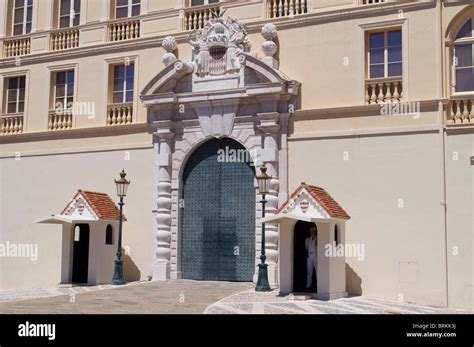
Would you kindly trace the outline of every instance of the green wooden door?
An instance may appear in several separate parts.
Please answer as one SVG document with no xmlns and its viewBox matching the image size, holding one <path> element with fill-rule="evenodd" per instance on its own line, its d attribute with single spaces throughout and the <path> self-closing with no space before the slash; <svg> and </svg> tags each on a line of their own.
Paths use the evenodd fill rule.
<svg viewBox="0 0 474 347">
<path fill-rule="evenodd" d="M 252 281 L 255 267 L 255 208 L 254 167 L 240 157 L 225 161 L 220 160 L 219 150 L 242 154 L 245 149 L 238 143 L 230 139 L 214 139 L 205 143 L 194 152 L 186 165 L 183 176 L 183 193 L 184 205 L 182 216 L 181 241 L 181 269 L 183 278 L 198 280 Z"/>
</svg>

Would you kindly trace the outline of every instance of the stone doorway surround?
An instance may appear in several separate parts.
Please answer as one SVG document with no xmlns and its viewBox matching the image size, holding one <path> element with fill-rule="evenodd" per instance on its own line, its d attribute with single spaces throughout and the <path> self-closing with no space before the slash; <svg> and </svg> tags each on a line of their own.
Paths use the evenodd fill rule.
<svg viewBox="0 0 474 347">
<path fill-rule="evenodd" d="M 166 51 L 162 59 L 166 67 L 154 77 L 141 93 L 142 102 L 148 109 L 148 119 L 154 134 L 154 159 L 155 163 L 153 209 L 153 257 L 151 267 L 151 280 L 181 279 L 180 249 L 181 211 L 185 202 L 181 200 L 183 169 L 194 150 L 209 139 L 228 137 L 240 143 L 250 152 L 256 168 L 264 164 L 273 178 L 266 208 L 267 216 L 273 215 L 287 198 L 288 187 L 287 166 L 287 134 L 288 118 L 296 107 L 300 84 L 288 78 L 277 69 L 278 63 L 275 58 L 277 30 L 273 24 L 265 24 L 262 29 L 262 34 L 266 40 L 262 46 L 266 56 L 260 60 L 250 52 L 246 28 L 231 16 L 226 20 L 217 16 L 206 23 L 204 29 L 191 34 L 187 41 L 194 47 L 192 59 L 188 61 L 178 60 L 175 54 L 178 45 L 173 37 L 164 38 L 163 45 Z M 278 225 L 268 225 L 266 232 L 266 251 L 271 286 L 278 285 L 278 244 L 279 240 Z M 261 224 L 258 220 L 261 215 L 261 205 L 255 182 L 256 233 L 255 258 L 255 275 L 260 254 Z M 219 55 L 213 55 L 213 48 L 219 49 Z"/>
</svg>

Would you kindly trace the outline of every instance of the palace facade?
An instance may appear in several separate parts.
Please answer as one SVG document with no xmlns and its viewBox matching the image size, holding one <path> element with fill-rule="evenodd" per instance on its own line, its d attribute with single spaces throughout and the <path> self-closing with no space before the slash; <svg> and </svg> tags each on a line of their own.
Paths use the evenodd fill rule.
<svg viewBox="0 0 474 347">
<path fill-rule="evenodd" d="M 114 181 L 123 167 L 132 183 L 125 200 L 123 237 L 125 273 L 127 281 L 179 279 L 239 281 L 255 281 L 261 250 L 261 198 L 254 178 L 264 164 L 272 178 L 266 200 L 266 217 L 277 215 L 297 187 L 313 187 L 315 199 L 300 206 L 330 218 L 335 234 L 328 234 L 327 243 L 341 243 L 338 227 L 342 230 L 344 247 L 360 251 L 345 255 L 345 263 L 338 261 L 337 276 L 350 294 L 472 310 L 474 306 L 474 173 L 474 5 L 462 1 L 306 0 L 251 0 L 247 1 L 173 0 L 4 0 L 0 1 L 0 245 L 38 245 L 37 257 L 7 256 L 0 258 L 0 289 L 42 287 L 74 282 L 105 283 L 111 274 L 117 240 L 118 216 L 110 199 L 117 200 Z M 282 276 L 302 277 L 279 258 L 296 259 L 298 236 L 292 234 L 281 243 L 281 224 L 266 224 L 266 250 L 270 284 L 278 288 Z M 335 205 L 344 207 L 344 219 L 330 213 Z"/>
</svg>

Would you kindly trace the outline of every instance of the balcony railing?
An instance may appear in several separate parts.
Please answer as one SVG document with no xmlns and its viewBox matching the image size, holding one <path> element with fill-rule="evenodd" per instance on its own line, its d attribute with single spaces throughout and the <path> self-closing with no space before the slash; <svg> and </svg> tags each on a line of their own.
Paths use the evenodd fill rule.
<svg viewBox="0 0 474 347">
<path fill-rule="evenodd" d="M 448 109 L 447 118 L 447 125 L 468 124 L 474 124 L 474 96 L 471 97 L 468 97 L 460 99 L 452 100 Z"/>
<path fill-rule="evenodd" d="M 51 48 L 53 51 L 62 50 L 79 47 L 79 29 L 70 29 L 66 30 L 63 30 L 51 33 Z"/>
<path fill-rule="evenodd" d="M 403 86 L 401 78 L 385 78 L 381 79 L 372 79 L 366 80 L 365 85 L 365 104 L 379 104 L 389 102 L 398 102 L 402 101 L 403 97 Z"/>
<path fill-rule="evenodd" d="M 140 37 L 140 20 L 126 20 L 128 21 L 116 22 L 109 24 L 109 41 L 113 41 L 112 42 L 136 39 Z"/>
<path fill-rule="evenodd" d="M 183 28 L 186 32 L 188 30 L 192 30 L 203 29 L 205 22 L 212 18 L 212 12 L 219 14 L 220 12 L 220 6 L 201 6 L 199 7 L 186 9 L 184 13 L 183 24 Z"/>
<path fill-rule="evenodd" d="M 71 110 L 54 110 L 49 112 L 48 129 L 50 131 L 55 131 L 72 129 L 73 121 L 73 114 Z"/>
<path fill-rule="evenodd" d="M 308 12 L 308 7 L 307 0 L 267 0 L 267 18 L 291 17 L 295 15 L 299 15 L 304 14 Z"/>
<path fill-rule="evenodd" d="M 7 58 L 26 55 L 30 54 L 31 44 L 31 39 L 28 37 L 24 38 L 16 39 L 5 41 L 4 44 L 4 57 Z"/>
<path fill-rule="evenodd" d="M 108 106 L 107 117 L 107 126 L 120 125 L 131 124 L 133 120 L 133 103 L 125 103 L 123 104 L 113 104 Z"/>
<path fill-rule="evenodd" d="M 23 114 L 15 114 L 9 115 L 3 115 L 1 118 L 1 135 L 10 135 L 19 134 L 23 133 Z"/>
</svg>

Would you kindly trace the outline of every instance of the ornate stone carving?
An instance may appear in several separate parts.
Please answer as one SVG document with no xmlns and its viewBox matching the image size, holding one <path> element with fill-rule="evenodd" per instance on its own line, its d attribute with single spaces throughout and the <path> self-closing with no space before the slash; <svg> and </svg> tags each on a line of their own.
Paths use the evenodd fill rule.
<svg viewBox="0 0 474 347">
<path fill-rule="evenodd" d="M 242 66 L 241 61 L 238 56 L 243 52 L 247 52 L 251 49 L 247 36 L 247 29 L 235 18 L 229 17 L 225 23 L 222 17 L 223 12 L 220 16 L 215 15 L 215 17 L 207 22 L 202 29 L 197 30 L 189 35 L 187 41 L 194 47 L 193 52 L 193 61 L 196 66 L 196 74 L 200 77 L 206 77 L 210 75 L 223 75 L 238 72 Z"/>
<path fill-rule="evenodd" d="M 163 47 L 166 51 L 163 56 L 162 61 L 165 66 L 168 66 L 174 63 L 177 59 L 176 54 L 175 56 L 174 52 L 177 48 L 177 43 L 176 39 L 172 36 L 168 36 L 163 40 L 162 45 Z"/>
<path fill-rule="evenodd" d="M 265 56 L 262 60 L 268 65 L 272 67 L 277 68 L 277 61 L 273 58 L 278 49 L 278 46 L 274 40 L 276 39 L 278 35 L 276 26 L 271 23 L 266 23 L 262 28 L 261 33 L 265 40 L 262 44 L 262 50 Z"/>
<path fill-rule="evenodd" d="M 165 125 L 157 129 L 155 133 L 155 139 L 157 153 L 156 156 L 156 163 L 158 171 L 157 192 L 157 212 L 155 216 L 157 229 L 156 234 L 155 262 L 152 266 L 152 276 L 154 280 L 167 280 L 170 276 L 170 257 L 171 251 L 170 247 L 171 241 L 171 223 L 172 219 L 171 212 L 172 203 L 171 194 L 171 167 L 172 141 L 175 135 L 171 130 L 171 125 L 165 122 Z"/>
<path fill-rule="evenodd" d="M 277 36 L 278 35 L 276 26 L 272 23 L 266 23 L 262 28 L 261 33 L 264 38 L 268 41 L 273 41 Z"/>
</svg>

